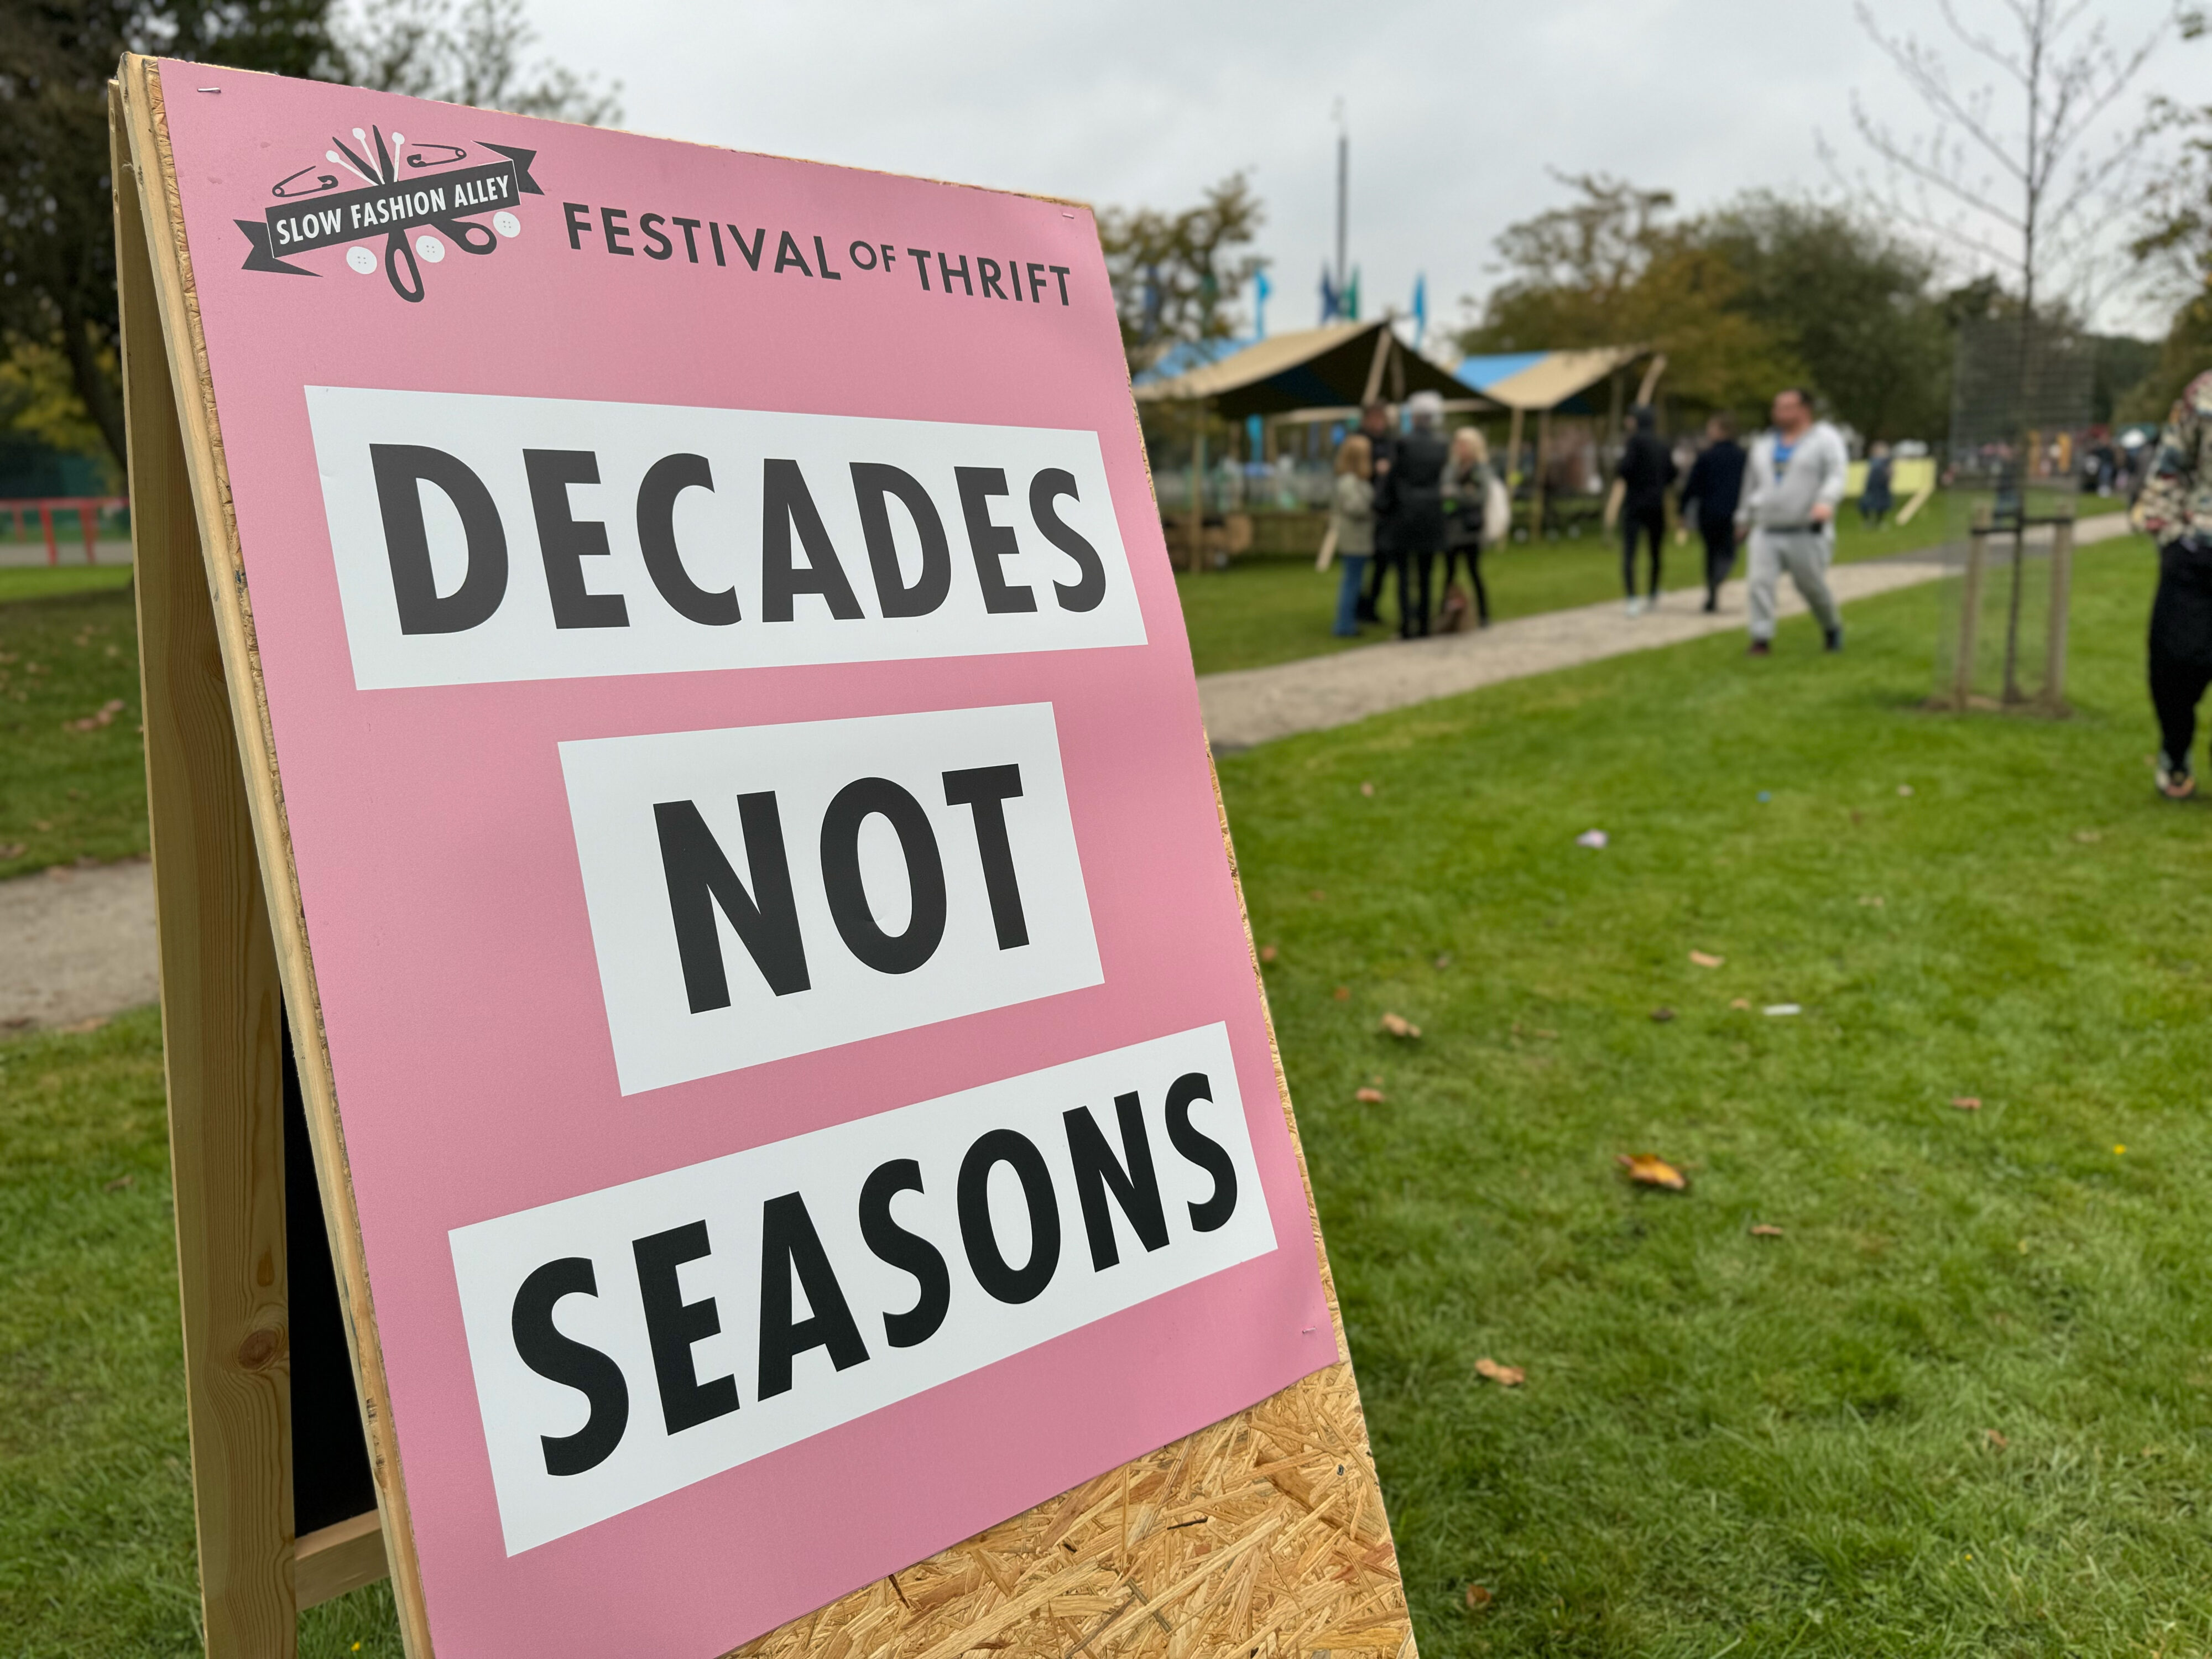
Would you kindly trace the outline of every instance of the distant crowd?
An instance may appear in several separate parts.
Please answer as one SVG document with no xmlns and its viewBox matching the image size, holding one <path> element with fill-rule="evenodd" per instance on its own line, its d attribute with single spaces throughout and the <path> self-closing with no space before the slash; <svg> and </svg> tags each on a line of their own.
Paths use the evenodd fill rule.
<svg viewBox="0 0 2212 1659">
<path fill-rule="evenodd" d="M 1660 601 L 1669 493 L 1675 492 L 1680 524 L 1696 526 L 1705 545 L 1705 611 L 1713 612 L 1742 547 L 1749 550 L 1748 628 L 1752 653 L 1768 655 L 1775 635 L 1779 582 L 1786 573 L 1820 624 L 1827 650 L 1842 648 L 1843 624 L 1826 576 L 1833 556 L 1836 514 L 1845 495 L 1849 453 L 1840 432 L 1817 416 L 1810 393 L 1792 386 L 1774 397 L 1771 428 L 1744 448 L 1729 416 L 1714 416 L 1686 477 L 1647 407 L 1630 413 L 1607 512 L 1620 531 L 1626 615 L 1637 618 Z M 1510 532 L 1513 507 L 1480 430 L 1468 426 L 1443 437 L 1442 398 L 1427 392 L 1408 399 L 1403 431 L 1387 404 L 1367 405 L 1358 430 L 1344 439 L 1336 456 L 1334 504 L 1327 544 L 1342 565 L 1334 621 L 1339 637 L 1357 636 L 1362 624 L 1379 624 L 1386 592 L 1395 578 L 1397 631 L 1401 640 L 1490 625 L 1492 609 L 1481 556 Z M 1893 465 L 1887 445 L 1873 446 L 1858 509 L 1869 523 L 1879 523 L 1893 507 Z M 1639 549 L 1646 580 L 1638 590 Z"/>
</svg>

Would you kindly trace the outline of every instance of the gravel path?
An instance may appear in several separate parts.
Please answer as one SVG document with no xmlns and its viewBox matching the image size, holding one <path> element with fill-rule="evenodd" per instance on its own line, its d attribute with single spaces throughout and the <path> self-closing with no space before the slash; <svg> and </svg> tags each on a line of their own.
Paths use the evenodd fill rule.
<svg viewBox="0 0 2212 1659">
<path fill-rule="evenodd" d="M 1618 600 L 1498 623 L 1488 629 L 1413 641 L 1386 642 L 1273 666 L 1205 676 L 1199 682 L 1205 726 L 1216 752 L 1231 751 L 1294 733 L 1345 726 L 1379 713 L 1523 677 L 1744 628 L 1745 585 L 1739 580 L 1723 586 L 1719 613 L 1706 616 L 1695 591 L 1668 594 L 1661 609 L 1631 620 Z M 1919 554 L 1833 567 L 1831 587 L 1841 605 L 1936 579 L 1956 570 L 1960 554 L 1940 547 Z M 2076 530 L 2077 545 L 2128 533 L 2124 515 L 2115 514 L 2084 520 Z M 1786 579 L 1781 585 L 1781 614 L 1802 615 L 1803 603 Z"/>
<path fill-rule="evenodd" d="M 1506 680 L 1742 628 L 1743 585 L 1725 587 L 1719 615 L 1705 616 L 1690 593 L 1671 595 L 1660 611 L 1631 621 L 1616 602 L 1504 622 L 1481 632 L 1407 643 L 1393 642 L 1270 667 L 1203 677 L 1199 688 L 1206 729 L 1217 750 L 1235 750 L 1293 733 L 1343 726 L 1378 713 Z M 151 867 L 142 860 L 103 866 L 59 868 L 0 884 L 0 1037 L 30 1028 L 78 1025 L 154 1000 L 159 993 Z M 1837 568 L 1831 577 L 1838 599 L 1844 603 L 1934 580 L 1955 568 L 1955 556 L 1942 551 Z M 2082 522 L 2076 538 L 2085 544 L 2126 533 L 2124 520 L 2116 514 Z M 1783 614 L 1800 614 L 1802 605 L 1785 581 Z"/>
</svg>

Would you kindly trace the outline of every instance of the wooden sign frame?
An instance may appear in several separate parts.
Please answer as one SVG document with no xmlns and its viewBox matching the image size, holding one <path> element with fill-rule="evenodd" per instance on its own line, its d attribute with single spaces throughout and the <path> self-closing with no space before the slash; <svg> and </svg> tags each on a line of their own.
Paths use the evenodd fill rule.
<svg viewBox="0 0 2212 1659">
<path fill-rule="evenodd" d="M 126 56 L 110 89 L 111 137 L 148 770 L 188 1402 L 207 1651 L 215 1659 L 277 1659 L 295 1653 L 298 1611 L 390 1574 L 409 1655 L 429 1659 L 431 1639 L 258 654 L 252 612 L 155 59 Z M 750 1642 L 738 1652 L 769 1659 L 952 1659 L 964 1653 L 1270 1656 L 1354 1651 L 1416 1659 L 1408 1612 L 1352 1368 L 1344 1359 L 1243 1410 Z M 1322 1248 L 1294 1121 L 1290 1122 L 1316 1249 Z M 1321 1277 L 1341 1354 L 1344 1335 L 1324 1253 Z"/>
</svg>

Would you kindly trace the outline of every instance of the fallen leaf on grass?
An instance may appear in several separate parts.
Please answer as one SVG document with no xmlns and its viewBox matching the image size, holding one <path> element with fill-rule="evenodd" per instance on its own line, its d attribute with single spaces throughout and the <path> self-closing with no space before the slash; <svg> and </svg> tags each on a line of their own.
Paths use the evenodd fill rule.
<svg viewBox="0 0 2212 1659">
<path fill-rule="evenodd" d="M 1355 1098 L 1359 1103 L 1370 1104 L 1382 1103 L 1386 1097 L 1381 1090 L 1371 1087 L 1362 1087 L 1356 1091 Z"/>
<path fill-rule="evenodd" d="M 2007 1449 L 2009 1443 L 2008 1438 L 2002 1432 L 1995 1429 L 1988 1429 L 1984 1431 L 1984 1440 L 1992 1449 L 2000 1450 Z"/>
<path fill-rule="evenodd" d="M 1655 1153 L 1619 1154 L 1616 1162 L 1625 1169 L 1632 1182 L 1679 1192 L 1686 1190 L 1686 1177 L 1677 1169 Z"/>
<path fill-rule="evenodd" d="M 1675 1018 L 1675 1012 L 1671 1007 L 1661 1006 L 1652 1010 L 1650 1017 L 1653 1021 L 1658 1023 L 1668 1023 Z"/>
<path fill-rule="evenodd" d="M 1873 908 L 1883 908 L 1886 902 L 1883 896 L 1877 895 L 1871 895 L 1860 896 L 1858 902 L 1861 906 Z"/>
<path fill-rule="evenodd" d="M 135 1176 L 125 1174 L 105 1183 L 102 1190 L 112 1193 L 135 1187 Z"/>
<path fill-rule="evenodd" d="M 1316 889 L 1310 890 L 1310 896 L 1311 901 L 1318 902 L 1326 901 L 1327 895 L 1323 890 Z"/>
<path fill-rule="evenodd" d="M 1689 960 L 1694 965 L 1709 969 L 1719 968 L 1724 964 L 1725 957 L 1694 949 L 1689 952 Z"/>
<path fill-rule="evenodd" d="M 1443 952 L 1435 958 L 1434 966 L 1438 970 L 1448 969 L 1452 964 L 1453 957 L 1451 952 Z"/>
<path fill-rule="evenodd" d="M 1269 945 L 1261 947 L 1258 954 L 1261 961 L 1264 963 L 1273 963 L 1278 957 L 1278 948 L 1274 945 Z"/>
<path fill-rule="evenodd" d="M 1474 1369 L 1478 1376 L 1507 1388 L 1519 1387 L 1526 1382 L 1525 1371 L 1520 1368 L 1504 1364 L 1488 1357 L 1476 1360 Z"/>
<path fill-rule="evenodd" d="M 1340 985 L 1335 988 L 1333 994 L 1334 1000 L 1340 1001 L 1350 1000 L 1351 993 L 1348 987 Z"/>
<path fill-rule="evenodd" d="M 27 850 L 27 846 L 23 843 L 0 844 L 0 861 L 5 861 L 21 858 Z"/>
<path fill-rule="evenodd" d="M 2075 831 L 2073 838 L 2078 842 L 2085 844 L 2094 844 L 2101 840 L 2101 832 L 2093 829 L 2084 829 Z"/>
<path fill-rule="evenodd" d="M 1594 850 L 1601 850 L 1608 845 L 1608 836 L 1604 830 L 1594 828 L 1581 834 L 1575 838 L 1577 845 Z"/>
<path fill-rule="evenodd" d="M 1898 787 L 1897 793 L 1899 797 L 1910 797 L 1913 795 L 1914 792 L 1912 786 L 1906 784 L 1900 784 Z"/>
<path fill-rule="evenodd" d="M 1953 1108 L 1964 1111 L 1978 1111 L 1982 1106 L 1982 1099 L 1978 1097 L 1960 1096 L 1951 1098 L 1949 1103 Z"/>
<path fill-rule="evenodd" d="M 1770 1224 L 1759 1224 L 1752 1226 L 1749 1231 L 1752 1237 L 1762 1238 L 1778 1238 L 1784 1237 L 1784 1229 Z"/>
<path fill-rule="evenodd" d="M 1381 1018 L 1380 1027 L 1384 1033 L 1401 1038 L 1418 1038 L 1421 1036 L 1420 1029 L 1395 1012 L 1386 1012 Z"/>
<path fill-rule="evenodd" d="M 1480 1611 L 1488 1607 L 1493 1600 L 1492 1593 L 1481 1584 L 1471 1583 L 1467 1587 L 1465 1600 L 1469 1611 Z"/>
<path fill-rule="evenodd" d="M 1541 1028 L 1534 1028 L 1532 1035 L 1541 1040 L 1556 1040 L 1559 1035 L 1557 1030 Z"/>
<path fill-rule="evenodd" d="M 110 725 L 125 706 L 121 699 L 114 699 L 108 702 L 93 714 L 77 720 L 63 722 L 64 729 L 80 732 L 88 732 Z"/>
<path fill-rule="evenodd" d="M 1730 1006 L 1732 1009 L 1741 1011 L 1748 1011 L 1751 1006 L 1747 1000 L 1740 997 L 1731 1000 Z"/>
<path fill-rule="evenodd" d="M 1372 798 L 1376 792 L 1376 786 L 1370 781 L 1363 781 L 1359 787 L 1361 794 L 1365 797 Z"/>
</svg>

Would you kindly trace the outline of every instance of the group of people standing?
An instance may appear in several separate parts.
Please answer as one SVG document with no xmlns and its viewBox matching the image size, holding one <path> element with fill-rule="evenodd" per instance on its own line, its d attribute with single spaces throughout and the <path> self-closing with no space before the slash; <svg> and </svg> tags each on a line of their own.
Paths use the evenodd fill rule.
<svg viewBox="0 0 2212 1659">
<path fill-rule="evenodd" d="M 1632 618 L 1657 605 L 1662 587 L 1669 493 L 1678 483 L 1680 522 L 1696 526 L 1705 546 L 1705 611 L 1714 612 L 1742 545 L 1749 544 L 1748 621 L 1752 654 L 1769 655 L 1776 630 L 1778 586 L 1786 572 L 1821 627 L 1827 650 L 1842 648 L 1842 618 L 1826 581 L 1850 457 L 1841 434 L 1816 416 L 1809 393 L 1787 387 L 1773 399 L 1771 428 L 1745 449 L 1726 415 L 1708 422 L 1705 446 L 1683 478 L 1648 406 L 1632 410 L 1615 474 L 1626 613 Z M 1362 623 L 1377 623 L 1386 581 L 1395 572 L 1400 637 L 1410 639 L 1466 624 L 1468 600 L 1453 585 L 1464 564 L 1474 626 L 1487 627 L 1492 610 L 1480 562 L 1496 481 L 1483 435 L 1472 426 L 1443 436 L 1441 398 L 1422 392 L 1407 402 L 1407 428 L 1396 431 L 1388 405 L 1367 405 L 1358 430 L 1344 439 L 1336 456 L 1331 538 L 1342 566 L 1334 632 L 1355 637 Z M 1442 556 L 1441 614 L 1431 616 L 1432 584 Z M 1638 592 L 1638 548 L 1644 549 L 1646 580 Z"/>
<path fill-rule="evenodd" d="M 1334 632 L 1340 637 L 1356 636 L 1362 623 L 1378 623 L 1385 580 L 1395 572 L 1400 635 L 1408 639 L 1428 635 L 1440 619 L 1446 628 L 1463 625 L 1466 598 L 1455 588 L 1453 579 L 1464 564 L 1475 626 L 1488 627 L 1491 606 L 1480 562 L 1492 478 L 1486 442 L 1479 430 L 1463 427 L 1447 441 L 1439 430 L 1444 407 L 1437 393 L 1419 392 L 1407 402 L 1407 430 L 1394 431 L 1388 405 L 1370 404 L 1363 409 L 1360 429 L 1344 439 L 1336 456 L 1331 527 L 1336 555 L 1342 566 Z M 1440 556 L 1443 580 L 1435 588 L 1442 617 L 1431 615 L 1432 583 Z"/>
</svg>

